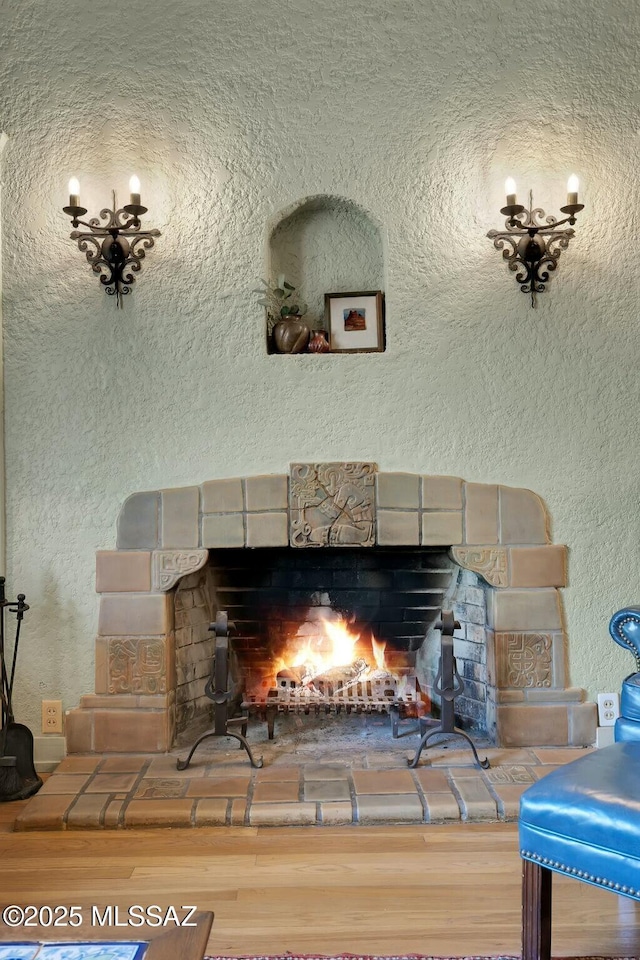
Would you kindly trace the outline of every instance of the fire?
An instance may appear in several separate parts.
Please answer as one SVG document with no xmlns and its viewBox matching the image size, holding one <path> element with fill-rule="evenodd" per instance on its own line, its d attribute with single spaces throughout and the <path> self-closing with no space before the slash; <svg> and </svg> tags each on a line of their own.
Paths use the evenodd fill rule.
<svg viewBox="0 0 640 960">
<path fill-rule="evenodd" d="M 347 713 L 355 708 L 358 713 L 375 709 L 379 712 L 392 704 L 414 705 L 417 701 L 417 683 L 415 671 L 401 664 L 397 651 L 393 651 L 388 666 L 385 657 L 386 643 L 375 638 L 369 631 L 356 629 L 344 618 L 326 607 L 323 612 L 310 610 L 308 619 L 299 625 L 295 636 L 289 638 L 281 655 L 271 660 L 273 679 L 266 702 L 284 708 L 297 710 L 301 705 L 307 713 L 311 706 L 339 712 L 346 706 Z"/>
<path fill-rule="evenodd" d="M 374 638 L 372 625 L 357 621 L 355 613 L 345 616 L 332 609 L 328 598 L 324 601 L 310 606 L 295 624 L 280 614 L 271 621 L 267 648 L 261 662 L 246 660 L 245 678 L 246 688 L 244 706 L 266 707 L 268 724 L 273 736 L 273 719 L 276 713 L 309 713 L 312 708 L 318 714 L 392 712 L 396 720 L 410 709 L 418 716 L 419 687 L 411 655 L 397 649 L 391 640 L 387 653 L 387 642 Z M 395 722 L 392 718 L 393 730 L 397 732 Z"/>
<path fill-rule="evenodd" d="M 372 635 L 371 639 L 372 649 L 377 669 L 382 671 L 386 669 L 385 658 L 385 654 L 386 642 L 377 640 Z"/>
<path fill-rule="evenodd" d="M 332 652 L 329 665 L 330 667 L 347 665 L 353 662 L 356 657 L 355 651 L 356 645 L 359 639 L 359 635 L 351 634 L 344 623 L 340 621 L 336 622 L 323 621 L 324 628 L 332 643 Z"/>
<path fill-rule="evenodd" d="M 321 619 L 314 626 L 314 632 L 310 635 L 296 637 L 299 646 L 278 662 L 281 668 L 302 668 L 307 679 L 324 674 L 333 669 L 351 666 L 357 662 L 366 670 L 374 669 L 373 664 L 380 671 L 386 671 L 385 658 L 385 642 L 377 640 L 371 635 L 371 652 L 370 657 L 365 643 L 360 643 L 360 634 L 352 631 L 343 619 L 333 620 Z"/>
</svg>

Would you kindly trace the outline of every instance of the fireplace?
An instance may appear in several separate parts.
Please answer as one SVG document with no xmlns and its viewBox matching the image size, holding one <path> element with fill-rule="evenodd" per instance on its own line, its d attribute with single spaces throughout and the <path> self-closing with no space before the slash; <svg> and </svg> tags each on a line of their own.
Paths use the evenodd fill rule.
<svg viewBox="0 0 640 960">
<path fill-rule="evenodd" d="M 450 606 L 462 624 L 454 645 L 466 691 L 460 699 L 460 725 L 486 734 L 498 745 L 587 745 L 595 738 L 595 704 L 585 702 L 585 693 L 566 684 L 566 648 L 559 589 L 566 584 L 566 547 L 550 543 L 548 516 L 541 499 L 529 490 L 465 482 L 458 478 L 379 472 L 373 463 L 292 464 L 289 474 L 213 480 L 199 486 L 134 494 L 124 504 L 118 522 L 118 549 L 97 554 L 97 590 L 100 595 L 99 629 L 96 644 L 96 689 L 66 716 L 68 752 L 162 752 L 171 748 L 179 731 L 210 709 L 203 687 L 210 667 L 212 640 L 207 628 L 217 609 L 225 609 L 236 626 L 235 644 L 243 677 L 245 703 L 258 715 L 272 689 L 295 690 L 305 679 L 288 659 L 287 643 L 317 633 L 318 621 L 339 622 L 368 646 L 372 659 L 360 681 L 380 680 L 405 677 L 403 708 L 430 711 L 438 646 L 432 625 L 441 607 Z M 331 679 L 325 670 L 313 685 L 326 693 Z M 384 650 L 382 666 L 374 658 L 382 643 Z M 351 663 L 366 659 L 358 648 Z"/>
</svg>

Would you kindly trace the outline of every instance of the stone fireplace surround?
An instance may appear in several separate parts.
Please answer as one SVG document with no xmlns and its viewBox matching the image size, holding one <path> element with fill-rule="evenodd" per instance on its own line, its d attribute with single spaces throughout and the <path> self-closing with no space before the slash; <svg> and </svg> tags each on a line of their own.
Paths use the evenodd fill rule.
<svg viewBox="0 0 640 960">
<path fill-rule="evenodd" d="M 209 549 L 282 547 L 346 549 L 350 547 L 443 547 L 462 569 L 477 574 L 486 586 L 486 669 L 488 726 L 498 746 L 589 745 L 595 740 L 596 705 L 585 701 L 585 692 L 566 684 L 567 645 L 559 589 L 566 585 L 566 546 L 551 544 L 549 517 L 541 498 L 529 490 L 491 484 L 470 483 L 456 477 L 378 471 L 374 463 L 293 464 L 289 474 L 211 480 L 199 486 L 135 493 L 125 501 L 118 519 L 117 550 L 97 551 L 96 589 L 100 597 L 95 693 L 83 696 L 78 707 L 66 713 L 67 753 L 161 753 L 172 749 L 175 733 L 175 594 L 178 581 L 206 566 Z"/>
</svg>

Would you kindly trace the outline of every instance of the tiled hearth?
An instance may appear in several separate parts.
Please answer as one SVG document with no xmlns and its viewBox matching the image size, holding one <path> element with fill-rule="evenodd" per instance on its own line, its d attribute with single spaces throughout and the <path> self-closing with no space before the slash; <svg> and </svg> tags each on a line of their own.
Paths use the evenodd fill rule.
<svg viewBox="0 0 640 960">
<path fill-rule="evenodd" d="M 187 770 L 177 772 L 175 759 L 185 751 L 167 755 L 74 756 L 66 758 L 19 814 L 15 826 L 17 830 L 158 827 L 317 825 L 415 823 L 516 819 L 521 791 L 559 765 L 584 754 L 584 750 L 572 748 L 511 748 L 479 747 L 480 756 L 488 756 L 492 766 L 486 771 L 473 764 L 469 748 L 454 740 L 446 750 L 437 744 L 424 753 L 417 769 L 408 769 L 407 762 L 417 747 L 418 734 L 390 740 L 385 719 L 378 717 L 365 719 L 366 731 L 355 738 L 346 761 L 343 740 L 337 736 L 343 759 L 337 760 L 316 744 L 269 742 L 263 738 L 252 746 L 265 760 L 263 769 L 252 769 L 244 753 L 219 740 L 202 747 Z"/>
<path fill-rule="evenodd" d="M 176 634 L 206 640 L 206 620 L 218 610 L 214 588 L 208 615 L 175 603 L 179 582 L 207 568 L 212 550 L 218 559 L 226 550 L 275 548 L 336 551 L 439 547 L 461 569 L 476 577 L 470 589 L 484 594 L 471 614 L 462 595 L 453 598 L 463 626 L 458 642 L 460 648 L 474 641 L 481 649 L 486 717 L 483 727 L 495 744 L 504 747 L 587 745 L 595 739 L 596 705 L 585 702 L 584 691 L 568 686 L 566 674 L 567 650 L 559 589 L 566 584 L 566 547 L 550 543 L 550 521 L 540 497 L 530 491 L 491 484 L 466 483 L 461 478 L 378 472 L 373 463 L 292 464 L 289 474 L 214 480 L 192 487 L 133 494 L 124 504 L 118 522 L 117 549 L 97 554 L 97 589 L 100 599 L 95 692 L 82 697 L 80 706 L 66 714 L 67 747 L 70 754 L 164 753 L 172 748 L 176 733 L 176 690 L 186 679 L 176 675 Z M 197 687 L 204 678 L 193 676 Z"/>
</svg>

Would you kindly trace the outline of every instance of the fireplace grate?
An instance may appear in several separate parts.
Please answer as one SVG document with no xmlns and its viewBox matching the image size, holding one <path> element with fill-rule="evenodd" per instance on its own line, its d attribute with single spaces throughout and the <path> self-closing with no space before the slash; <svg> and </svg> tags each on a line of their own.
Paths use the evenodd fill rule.
<svg viewBox="0 0 640 960">
<path fill-rule="evenodd" d="M 398 738 L 398 723 L 401 716 L 418 715 L 421 702 L 419 688 L 415 672 L 409 668 L 405 668 L 392 675 L 383 670 L 366 676 L 354 675 L 353 669 L 343 672 L 333 669 L 330 676 L 312 678 L 312 682 L 304 683 L 301 677 L 291 670 L 282 671 L 277 677 L 277 686 L 271 689 L 266 696 L 245 694 L 241 707 L 251 713 L 259 713 L 266 716 L 269 740 L 274 738 L 275 717 L 279 714 L 333 715 L 343 713 L 389 713 L 391 720 L 392 737 Z"/>
</svg>

